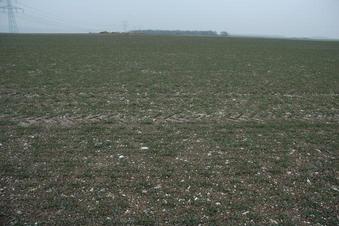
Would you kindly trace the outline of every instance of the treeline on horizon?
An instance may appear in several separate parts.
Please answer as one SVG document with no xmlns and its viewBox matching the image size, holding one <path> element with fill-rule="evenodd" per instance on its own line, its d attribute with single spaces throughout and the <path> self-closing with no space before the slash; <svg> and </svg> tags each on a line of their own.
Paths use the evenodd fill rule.
<svg viewBox="0 0 339 226">
<path fill-rule="evenodd" d="M 186 30 L 188 31 L 182 30 L 132 30 L 131 33 L 143 34 L 148 35 L 175 35 L 194 36 L 228 36 L 228 34 L 227 32 L 223 32 L 219 33 L 215 31 L 192 31 Z"/>
<path fill-rule="evenodd" d="M 149 35 L 164 35 L 183 36 L 226 36 L 230 35 L 228 33 L 224 31 L 219 33 L 215 31 L 193 31 L 175 30 L 130 30 L 132 31 L 121 33 L 118 34 L 123 34 L 125 33 L 130 34 Z M 103 34 L 109 34 L 111 33 L 109 32 L 106 31 L 102 32 L 99 33 Z M 111 34 L 115 34 L 118 32 L 113 32 Z"/>
</svg>

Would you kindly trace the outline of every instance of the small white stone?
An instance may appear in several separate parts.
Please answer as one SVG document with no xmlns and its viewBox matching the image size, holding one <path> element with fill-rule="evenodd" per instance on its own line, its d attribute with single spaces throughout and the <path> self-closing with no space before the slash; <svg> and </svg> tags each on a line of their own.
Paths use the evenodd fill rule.
<svg viewBox="0 0 339 226">
<path fill-rule="evenodd" d="M 156 185 L 158 186 L 154 187 L 154 189 L 159 189 L 163 186 L 160 185 Z"/>
<path fill-rule="evenodd" d="M 296 152 L 295 148 L 294 150 L 293 148 L 289 154 L 290 155 L 294 154 Z"/>
<path fill-rule="evenodd" d="M 273 224 L 278 224 L 278 222 L 276 220 L 270 219 L 270 222 Z"/>
<path fill-rule="evenodd" d="M 113 198 L 114 198 L 114 194 L 113 194 L 109 192 L 110 193 L 107 193 L 106 197 Z"/>
<path fill-rule="evenodd" d="M 331 189 L 335 191 L 339 192 L 339 189 L 335 186 L 331 186 Z"/>
<path fill-rule="evenodd" d="M 250 212 L 248 211 L 246 211 L 242 213 L 242 215 L 246 215 Z"/>
<path fill-rule="evenodd" d="M 122 155 L 119 155 L 119 159 L 122 159 L 126 157 Z"/>
</svg>

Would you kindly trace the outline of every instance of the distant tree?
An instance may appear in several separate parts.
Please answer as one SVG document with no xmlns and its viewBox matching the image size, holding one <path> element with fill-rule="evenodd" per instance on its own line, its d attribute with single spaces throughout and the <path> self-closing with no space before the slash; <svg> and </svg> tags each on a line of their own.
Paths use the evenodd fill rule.
<svg viewBox="0 0 339 226">
<path fill-rule="evenodd" d="M 224 31 L 220 33 L 220 36 L 229 36 L 228 32 Z"/>
<path fill-rule="evenodd" d="M 214 31 L 191 31 L 173 30 L 135 30 L 130 32 L 134 34 L 154 35 L 166 35 L 183 36 L 218 36 L 218 33 Z"/>
</svg>

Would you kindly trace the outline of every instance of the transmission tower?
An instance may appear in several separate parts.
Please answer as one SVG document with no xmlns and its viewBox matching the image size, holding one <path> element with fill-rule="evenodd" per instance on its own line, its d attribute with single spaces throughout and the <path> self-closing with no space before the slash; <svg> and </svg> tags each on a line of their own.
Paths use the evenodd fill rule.
<svg viewBox="0 0 339 226">
<path fill-rule="evenodd" d="M 7 10 L 8 16 L 8 29 L 9 33 L 18 33 L 18 28 L 16 20 L 15 13 L 18 12 L 23 11 L 23 9 L 15 6 L 13 5 L 12 0 L 6 0 L 6 5 L 1 7 L 0 8 L 3 12 L 6 12 Z M 2 2 L 1 0 L 0 2 Z"/>
</svg>

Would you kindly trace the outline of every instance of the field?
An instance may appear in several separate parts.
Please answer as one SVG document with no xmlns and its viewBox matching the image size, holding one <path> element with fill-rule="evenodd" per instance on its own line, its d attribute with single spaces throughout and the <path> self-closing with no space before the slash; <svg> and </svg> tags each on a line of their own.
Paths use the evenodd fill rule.
<svg viewBox="0 0 339 226">
<path fill-rule="evenodd" d="M 2 35 L 0 42 L 0 225 L 262 225 L 339 225 L 339 166 L 338 162 L 339 144 L 339 42 L 233 38 L 113 36 L 107 35 Z"/>
</svg>

